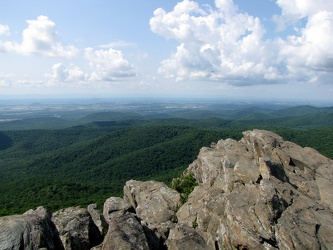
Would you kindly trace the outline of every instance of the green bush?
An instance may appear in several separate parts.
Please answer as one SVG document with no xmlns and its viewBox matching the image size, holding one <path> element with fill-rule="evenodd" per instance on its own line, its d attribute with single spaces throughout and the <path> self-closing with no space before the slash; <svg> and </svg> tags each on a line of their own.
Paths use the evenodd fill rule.
<svg viewBox="0 0 333 250">
<path fill-rule="evenodd" d="M 193 173 L 191 173 L 187 175 L 182 175 L 181 177 L 177 178 L 175 178 L 172 180 L 171 187 L 180 193 L 183 201 L 185 203 L 188 199 L 188 197 L 190 194 L 198 184 L 197 181 L 194 176 Z"/>
</svg>

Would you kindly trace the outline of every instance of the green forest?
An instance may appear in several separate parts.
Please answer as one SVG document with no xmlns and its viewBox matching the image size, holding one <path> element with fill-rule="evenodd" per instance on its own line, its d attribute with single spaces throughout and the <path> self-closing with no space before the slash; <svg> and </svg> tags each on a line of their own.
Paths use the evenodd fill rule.
<svg viewBox="0 0 333 250">
<path fill-rule="evenodd" d="M 196 158 L 201 147 L 206 146 L 221 139 L 232 138 L 238 140 L 242 137 L 242 132 L 248 130 L 256 128 L 269 130 L 277 133 L 285 139 L 296 143 L 300 145 L 314 148 L 327 157 L 333 158 L 333 112 L 322 111 L 313 113 L 289 115 L 279 114 L 258 119 L 258 116 L 250 116 L 250 112 L 242 119 L 226 119 L 216 116 L 202 117 L 202 112 L 196 114 L 192 112 L 182 114 L 178 113 L 172 117 L 144 117 L 121 115 L 114 117 L 108 113 L 93 116 L 87 117 L 81 124 L 72 126 L 44 129 L 27 126 L 13 129 L 6 128 L 0 131 L 0 216 L 24 212 L 29 209 L 41 205 L 46 206 L 52 210 L 77 205 L 85 206 L 97 202 L 100 206 L 110 196 L 122 196 L 122 189 L 126 181 L 131 179 L 142 180 L 156 180 L 171 185 L 172 179 L 179 176 Z"/>
</svg>

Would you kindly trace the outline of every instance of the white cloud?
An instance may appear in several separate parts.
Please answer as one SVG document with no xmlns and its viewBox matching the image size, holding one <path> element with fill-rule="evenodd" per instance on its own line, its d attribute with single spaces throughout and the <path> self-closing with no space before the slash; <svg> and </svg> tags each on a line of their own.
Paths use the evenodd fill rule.
<svg viewBox="0 0 333 250">
<path fill-rule="evenodd" d="M 125 78 L 132 77 L 136 75 L 134 68 L 124 57 L 121 51 L 110 48 L 109 50 L 95 50 L 91 48 L 85 48 L 85 56 L 89 63 L 89 65 L 92 71 L 90 75 L 90 80 L 95 81 L 104 81 L 108 82 L 113 81 L 118 81 Z"/>
<path fill-rule="evenodd" d="M 278 0 L 277 4 L 281 9 L 281 16 L 275 18 L 286 25 L 293 25 L 307 17 L 305 27 L 286 38 L 278 37 L 269 40 L 264 37 L 265 29 L 259 18 L 240 12 L 232 0 L 215 0 L 215 8 L 200 5 L 193 1 L 185 0 L 176 5 L 174 9 L 168 13 L 162 9 L 157 9 L 150 21 L 151 30 L 155 33 L 169 39 L 173 39 L 179 42 L 175 52 L 169 58 L 162 61 L 158 71 L 164 76 L 181 80 L 204 80 L 217 81 L 235 85 L 244 85 L 298 81 L 319 83 L 333 74 L 333 19 L 333 3 L 328 3 L 324 0 L 317 1 L 311 0 Z"/>
<path fill-rule="evenodd" d="M 9 26 L 7 25 L 1 25 L 0 23 L 0 36 L 3 35 L 8 35 L 9 33 Z"/>
<path fill-rule="evenodd" d="M 282 41 L 281 51 L 281 56 L 287 60 L 289 67 L 305 67 L 317 71 L 333 71 L 333 12 L 322 11 L 310 16 L 309 16 L 307 25 L 301 32 L 301 36 L 289 36 L 287 41 Z"/>
<path fill-rule="evenodd" d="M 279 27 L 284 27 L 290 23 L 295 23 L 302 19 L 315 14 L 319 12 L 324 10 L 328 10 L 333 11 L 333 2 L 325 0 L 277 0 L 276 3 L 281 9 L 281 15 L 274 18 L 279 22 Z"/>
<path fill-rule="evenodd" d="M 10 87 L 12 84 L 12 76 L 7 74 L 1 75 L 0 73 L 0 86 L 1 88 L 6 87 Z"/>
<path fill-rule="evenodd" d="M 67 68 L 61 63 L 57 63 L 52 66 L 52 73 L 50 74 L 46 74 L 45 77 L 50 78 L 52 82 L 81 82 L 85 81 L 87 77 L 85 73 L 78 67 L 72 64 L 70 64 Z"/>
<path fill-rule="evenodd" d="M 0 42 L 0 51 L 7 52 L 15 52 L 20 54 L 31 55 L 31 54 L 49 57 L 64 57 L 69 58 L 74 56 L 78 53 L 78 49 L 71 45 L 67 46 L 63 45 L 59 39 L 58 34 L 55 28 L 55 23 L 46 16 L 40 16 L 35 20 L 27 20 L 28 26 L 23 32 L 22 35 L 22 42 L 20 43 L 8 41 L 4 42 Z"/>
<path fill-rule="evenodd" d="M 47 86 L 47 84 L 45 82 L 41 81 L 22 80 L 17 80 L 15 83 L 15 85 L 16 87 L 21 89 L 24 88 L 30 88 L 32 89 L 39 88 Z"/>
<path fill-rule="evenodd" d="M 300 79 L 312 83 L 332 83 L 333 71 L 333 2 L 321 0 L 317 1 L 313 0 L 306 0 L 302 1 L 296 0 L 278 0 L 277 3 L 282 9 L 281 15 L 278 19 L 285 23 L 296 23 L 303 19 L 307 20 L 305 25 L 298 33 L 291 35 L 285 40 L 280 39 L 280 46 L 279 57 L 287 65 L 289 77 L 295 79 Z"/>
<path fill-rule="evenodd" d="M 271 54 L 269 47 L 262 39 L 263 35 L 265 31 L 261 24 L 259 19 L 244 13 L 237 12 L 237 6 L 230 0 L 216 1 L 216 10 L 211 9 L 207 12 L 196 3 L 191 1 L 184 1 L 177 4 L 173 11 L 167 14 L 164 10 L 159 9 L 154 12 L 154 16 L 150 21 L 152 31 L 167 38 L 177 39 L 180 43 L 176 51 L 170 58 L 163 61 L 159 70 L 160 73 L 178 80 L 193 79 L 207 79 L 215 81 L 227 80 L 237 85 L 245 84 L 244 79 L 260 77 L 265 80 L 272 80 L 277 74 L 277 70 L 270 65 L 266 66 L 266 62 L 270 60 Z"/>
<path fill-rule="evenodd" d="M 0 36 L 5 35 L 9 35 L 10 33 L 9 26 L 7 25 L 1 25 L 0 23 Z M 0 39 L 0 52 L 6 52 L 8 44 L 8 42 L 2 42 Z"/>
<path fill-rule="evenodd" d="M 127 42 L 123 41 L 114 41 L 116 42 L 112 42 L 108 44 L 103 44 L 98 46 L 99 48 L 106 49 L 114 48 L 119 47 L 132 47 L 137 45 L 134 43 Z"/>
<path fill-rule="evenodd" d="M 45 77 L 49 79 L 48 84 L 52 86 L 56 84 L 60 85 L 64 83 L 83 84 L 94 84 L 98 82 L 103 83 L 113 81 L 120 81 L 124 79 L 128 79 L 130 77 L 136 76 L 134 68 L 124 57 L 121 51 L 113 49 L 103 50 L 95 50 L 92 48 L 85 48 L 85 58 L 90 68 L 83 70 L 79 67 L 73 64 L 66 66 L 62 63 L 57 63 L 53 65 L 50 73 L 45 74 Z"/>
</svg>

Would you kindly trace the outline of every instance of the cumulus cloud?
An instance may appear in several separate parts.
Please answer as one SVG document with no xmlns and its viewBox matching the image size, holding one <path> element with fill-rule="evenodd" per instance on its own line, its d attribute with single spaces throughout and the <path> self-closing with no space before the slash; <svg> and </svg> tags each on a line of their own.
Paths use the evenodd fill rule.
<svg viewBox="0 0 333 250">
<path fill-rule="evenodd" d="M 300 20 L 309 16 L 315 15 L 317 13 L 324 10 L 333 10 L 333 2 L 325 0 L 315 0 L 317 1 L 311 0 L 277 0 L 276 3 L 281 9 L 281 16 L 273 16 L 278 25 L 279 29 L 283 29 L 290 24 L 296 23 Z"/>
<path fill-rule="evenodd" d="M 78 49 L 71 45 L 66 46 L 62 44 L 60 40 L 57 32 L 55 28 L 55 23 L 46 16 L 40 16 L 35 20 L 27 20 L 28 26 L 23 32 L 22 35 L 22 42 L 20 43 L 8 41 L 2 42 L 0 40 L 0 50 L 4 52 L 15 52 L 20 54 L 31 55 L 31 54 L 49 57 L 64 57 L 69 58 L 74 56 L 78 53 Z M 1 33 L 1 26 L 0 31 Z"/>
<path fill-rule="evenodd" d="M 0 23 L 0 36 L 3 35 L 8 35 L 9 33 L 9 26 L 7 25 L 1 25 Z"/>
<path fill-rule="evenodd" d="M 85 48 L 85 57 L 88 61 L 90 67 L 92 71 L 90 75 L 89 80 L 94 81 L 104 81 L 108 82 L 113 81 L 118 81 L 125 78 L 132 77 L 136 75 L 134 67 L 125 59 L 121 51 L 117 50 L 111 48 L 107 50 L 99 49 L 101 50 L 95 50 L 92 48 Z"/>
<path fill-rule="evenodd" d="M 154 16 L 150 21 L 152 31 L 167 38 L 177 39 L 180 43 L 175 52 L 170 58 L 163 61 L 159 70 L 160 73 L 178 80 L 192 79 L 208 79 L 216 81 L 218 80 L 227 79 L 235 84 L 246 84 L 243 79 L 255 78 L 259 76 L 263 79 L 269 79 L 276 78 L 278 72 L 271 65 L 267 65 L 266 61 L 270 60 L 271 53 L 268 46 L 262 39 L 263 35 L 265 31 L 261 24 L 260 20 L 245 13 L 238 12 L 237 7 L 231 0 L 216 1 L 216 9 L 205 9 L 200 7 L 196 2 L 190 1 L 184 1 L 177 4 L 172 12 L 166 13 L 163 9 L 158 9 L 154 12 Z"/>
<path fill-rule="evenodd" d="M 4 25 L 0 24 L 0 36 L 4 35 L 8 35 L 10 34 L 9 27 L 8 25 Z M 7 48 L 6 47 L 8 46 L 8 42 L 2 42 L 0 39 L 0 52 L 6 52 Z"/>
<path fill-rule="evenodd" d="M 70 64 L 67 66 L 62 63 L 57 63 L 53 65 L 49 73 L 45 74 L 45 77 L 49 79 L 49 83 L 50 85 L 66 83 L 72 83 L 87 84 L 97 82 L 111 82 L 120 81 L 136 75 L 133 67 L 124 57 L 121 51 L 113 49 L 103 50 L 95 50 L 92 48 L 85 48 L 85 59 L 89 66 L 88 69 L 86 66 L 84 70 L 74 64 Z"/>
<path fill-rule="evenodd" d="M 328 3 L 324 0 L 317 1 L 313 0 L 277 0 L 277 4 L 281 9 L 281 15 L 274 18 L 285 25 L 293 25 L 301 20 L 307 19 L 305 26 L 287 38 L 279 37 L 278 32 L 275 38 L 267 39 L 264 35 L 266 31 L 259 18 L 240 12 L 232 0 L 215 0 L 215 6 L 199 5 L 196 1 L 184 0 L 176 5 L 172 11 L 168 12 L 160 8 L 155 11 L 150 23 L 151 30 L 155 33 L 169 39 L 173 39 L 180 42 L 175 51 L 169 58 L 162 61 L 158 71 L 164 76 L 181 80 L 204 80 L 219 81 L 234 85 L 243 85 L 297 81 L 320 82 L 332 72 L 333 66 L 333 49 L 331 45 L 333 41 L 333 3 Z"/>
<path fill-rule="evenodd" d="M 333 71 L 333 46 L 332 48 L 333 40 L 333 12 L 321 11 L 308 17 L 308 21 L 306 27 L 301 32 L 301 36 L 289 36 L 287 41 L 281 41 L 281 57 L 286 59 L 289 67 L 304 67 L 317 71 Z"/>
<path fill-rule="evenodd" d="M 79 67 L 74 65 L 75 64 L 70 64 L 69 67 L 65 67 L 62 63 L 57 63 L 52 66 L 52 70 L 51 74 L 46 74 L 45 77 L 50 78 L 52 82 L 82 82 L 86 80 L 87 76 Z"/>
<path fill-rule="evenodd" d="M 279 39 L 279 60 L 286 66 L 288 79 L 316 84 L 325 83 L 332 84 L 333 70 L 333 49 L 331 45 L 333 42 L 333 2 L 329 2 L 322 0 L 317 1 L 311 0 L 306 0 L 302 1 L 294 0 L 287 1 L 283 0 L 278 0 L 277 3 L 281 8 L 281 15 L 276 18 L 280 23 L 277 24 L 281 26 L 281 22 L 292 26 L 303 20 L 306 20 L 305 25 L 294 34 L 289 36 L 285 39 Z"/>
</svg>

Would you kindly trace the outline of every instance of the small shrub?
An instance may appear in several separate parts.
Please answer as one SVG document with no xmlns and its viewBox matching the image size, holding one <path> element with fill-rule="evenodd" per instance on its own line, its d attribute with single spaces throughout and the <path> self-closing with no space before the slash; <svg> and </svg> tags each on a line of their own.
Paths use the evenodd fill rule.
<svg viewBox="0 0 333 250">
<path fill-rule="evenodd" d="M 189 174 L 184 176 L 183 174 L 180 178 L 175 178 L 172 180 L 171 187 L 172 188 L 179 192 L 181 195 L 184 204 L 188 199 L 188 197 L 190 194 L 198 184 L 197 181 L 192 173 Z"/>
<path fill-rule="evenodd" d="M 178 219 L 176 215 L 174 215 L 173 217 L 172 215 L 171 222 L 176 223 L 178 223 Z"/>
</svg>

